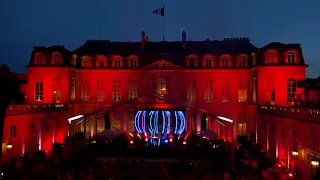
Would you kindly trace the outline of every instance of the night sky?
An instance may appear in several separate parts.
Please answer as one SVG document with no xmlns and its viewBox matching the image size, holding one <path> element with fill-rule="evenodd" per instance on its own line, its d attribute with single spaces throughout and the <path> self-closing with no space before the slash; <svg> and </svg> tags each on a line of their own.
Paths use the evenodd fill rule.
<svg viewBox="0 0 320 180">
<path fill-rule="evenodd" d="M 320 19 L 320 0 L 267 0 L 176 0 L 131 0 L 24 0 L 0 0 L 0 46 L 1 62 L 9 65 L 13 71 L 26 72 L 25 66 L 29 61 L 33 46 L 65 45 L 68 49 L 73 50 L 81 45 L 88 39 L 100 39 L 102 30 L 102 38 L 113 41 L 139 41 L 141 30 L 145 31 L 152 41 L 162 41 L 162 17 L 152 15 L 152 11 L 165 5 L 165 31 L 167 41 L 181 40 L 181 30 L 186 30 L 188 40 L 199 40 L 212 39 L 221 40 L 226 37 L 233 37 L 233 27 L 235 27 L 235 37 L 249 37 L 254 45 L 261 47 L 272 41 L 277 41 L 285 43 L 301 43 L 306 61 L 310 66 L 307 72 L 308 77 L 315 77 L 320 76 L 317 72 L 319 68 L 320 50 Z"/>
</svg>

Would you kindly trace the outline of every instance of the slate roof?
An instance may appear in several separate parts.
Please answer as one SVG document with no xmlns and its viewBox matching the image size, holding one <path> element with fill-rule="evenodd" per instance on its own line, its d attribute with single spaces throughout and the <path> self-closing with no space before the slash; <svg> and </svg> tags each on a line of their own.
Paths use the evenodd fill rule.
<svg viewBox="0 0 320 180">
<path fill-rule="evenodd" d="M 252 52 L 264 51 L 267 49 L 286 49 L 290 48 L 299 49 L 303 60 L 303 57 L 300 44 L 286 44 L 275 42 L 269 44 L 259 49 L 252 44 L 248 38 L 226 38 L 221 41 L 216 40 L 212 41 L 208 40 L 204 41 L 185 41 L 186 45 L 184 49 L 182 45 L 184 43 L 181 41 L 168 42 L 164 41 L 160 42 L 146 42 L 142 50 L 141 42 L 113 42 L 105 40 L 88 40 L 81 46 L 75 50 L 71 51 L 61 46 L 56 46 L 46 47 L 38 46 L 34 47 L 34 51 L 42 52 L 50 56 L 50 53 L 58 51 L 62 53 L 65 59 L 70 59 L 70 61 L 64 61 L 66 66 L 70 66 L 71 62 L 72 54 L 76 54 L 79 57 L 86 55 L 94 57 L 96 55 L 102 55 L 109 56 L 117 54 L 124 57 L 133 54 L 139 56 L 139 66 L 142 67 L 159 60 L 164 59 L 172 63 L 185 68 L 185 59 L 187 55 L 194 54 L 200 56 L 207 54 L 211 54 L 217 56 L 224 54 L 228 54 L 234 56 L 241 54 L 247 54 L 249 57 L 249 68 L 251 65 L 250 61 Z M 33 54 L 30 60 L 30 65 L 32 65 Z"/>
</svg>

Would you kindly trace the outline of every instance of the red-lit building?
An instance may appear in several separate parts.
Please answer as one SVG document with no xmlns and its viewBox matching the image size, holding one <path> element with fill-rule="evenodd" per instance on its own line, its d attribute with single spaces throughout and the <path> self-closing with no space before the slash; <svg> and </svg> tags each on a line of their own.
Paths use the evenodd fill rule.
<svg viewBox="0 0 320 180">
<path fill-rule="evenodd" d="M 306 66 L 300 44 L 286 44 L 274 42 L 258 48 L 251 44 L 249 38 L 226 38 L 221 41 L 187 41 L 187 34 L 183 32 L 181 41 L 171 42 L 147 42 L 146 34 L 142 31 L 141 42 L 113 42 L 101 40 L 89 40 L 72 52 L 63 46 L 39 47 L 34 47 L 27 69 L 28 71 L 26 79 L 28 83 L 21 86 L 21 90 L 26 96 L 26 105 L 13 105 L 8 108 L 4 132 L 4 141 L 13 145 L 8 154 L 19 154 L 36 149 L 42 149 L 49 150 L 53 141 L 61 141 L 68 131 L 68 125 L 67 118 L 73 116 L 91 114 L 85 121 L 80 121 L 72 125 L 74 131 L 80 131 L 85 132 L 87 136 L 101 132 L 105 129 L 104 120 L 100 115 L 93 116 L 95 111 L 103 108 L 112 107 L 108 109 L 111 119 L 111 127 L 125 131 L 135 131 L 133 120 L 139 102 L 138 98 L 158 94 L 165 96 L 165 106 L 172 108 L 186 108 L 187 126 L 188 131 L 198 132 L 209 128 L 218 133 L 221 138 L 231 137 L 231 128 L 223 127 L 216 121 L 216 116 L 223 116 L 235 121 L 234 129 L 235 135 L 246 135 L 253 134 L 258 142 L 265 144 L 261 139 L 268 137 L 268 149 L 276 154 L 275 145 L 268 136 L 259 136 L 259 125 L 263 126 L 264 122 L 279 118 L 273 114 L 267 114 L 264 108 L 277 107 L 291 107 L 298 102 L 305 102 L 305 96 L 304 87 L 297 86 L 297 82 L 305 79 Z M 313 122 L 300 121 L 295 127 L 316 127 Z M 285 127 L 296 121 L 291 119 L 283 123 Z M 275 129 L 271 134 L 277 140 L 278 134 Z M 278 130 L 278 119 L 274 128 Z M 279 159 L 282 151 L 276 153 Z M 205 113 L 207 118 L 200 116 Z"/>
</svg>

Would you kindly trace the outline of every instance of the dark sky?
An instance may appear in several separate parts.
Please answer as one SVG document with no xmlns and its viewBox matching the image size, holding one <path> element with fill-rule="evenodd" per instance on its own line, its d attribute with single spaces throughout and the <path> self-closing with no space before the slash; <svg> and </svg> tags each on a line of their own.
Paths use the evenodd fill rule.
<svg viewBox="0 0 320 180">
<path fill-rule="evenodd" d="M 1 62 L 9 65 L 13 71 L 26 72 L 24 65 L 28 63 L 33 46 L 38 45 L 48 46 L 53 45 L 63 45 L 72 50 L 78 47 L 88 39 L 99 39 L 102 30 L 102 38 L 114 41 L 139 41 L 141 30 L 145 31 L 152 41 L 160 41 L 162 37 L 162 18 L 151 13 L 154 9 L 162 7 L 165 2 L 165 31 L 167 41 L 180 40 L 182 30 L 186 30 L 188 40 L 204 40 L 208 38 L 220 40 L 225 37 L 233 37 L 233 27 L 235 27 L 235 37 L 249 37 L 254 45 L 260 47 L 270 42 L 275 41 L 287 43 L 301 43 L 306 61 L 310 66 L 307 72 L 308 77 L 318 77 L 317 69 L 319 69 L 320 49 L 320 19 L 320 0 L 206 0 L 28 0 L 0 0 L 0 46 Z"/>
</svg>

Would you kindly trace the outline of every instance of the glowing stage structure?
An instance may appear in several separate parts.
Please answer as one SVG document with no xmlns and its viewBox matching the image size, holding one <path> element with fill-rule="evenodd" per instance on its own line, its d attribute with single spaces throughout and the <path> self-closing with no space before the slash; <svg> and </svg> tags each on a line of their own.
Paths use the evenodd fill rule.
<svg viewBox="0 0 320 180">
<path fill-rule="evenodd" d="M 181 111 L 171 110 L 173 111 L 165 110 L 153 110 L 149 111 L 141 110 L 136 113 L 134 121 L 135 128 L 137 133 L 145 135 L 146 140 L 154 144 L 155 145 L 159 145 L 163 142 L 167 142 L 169 138 L 175 135 L 181 135 L 185 132 L 186 128 L 186 119 L 185 114 Z"/>
</svg>

